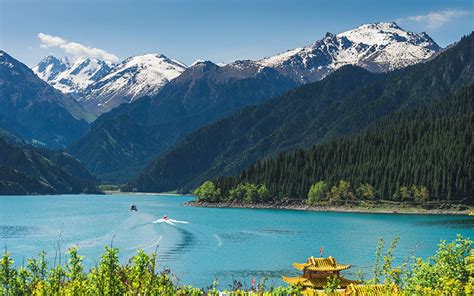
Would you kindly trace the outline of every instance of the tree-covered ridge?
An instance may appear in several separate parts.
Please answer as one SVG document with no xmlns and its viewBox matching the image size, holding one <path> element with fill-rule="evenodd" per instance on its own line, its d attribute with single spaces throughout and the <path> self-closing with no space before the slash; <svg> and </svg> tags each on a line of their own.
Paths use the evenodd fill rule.
<svg viewBox="0 0 474 296">
<path fill-rule="evenodd" d="M 175 189 L 188 189 L 196 187 L 205 180 L 212 179 L 220 175 L 233 175 L 262 159 L 287 151 L 333 140 L 339 137 L 359 132 L 383 118 L 395 112 L 406 111 L 444 97 L 452 91 L 466 86 L 474 82 L 474 69 L 471 49 L 474 42 L 474 35 L 471 34 L 429 62 L 419 64 L 403 69 L 385 74 L 371 74 L 355 67 L 345 67 L 319 82 L 302 86 L 264 104 L 249 108 L 194 132 L 185 138 L 177 145 L 151 162 L 145 171 L 126 185 L 125 190 L 153 191 L 157 192 Z"/>
<path fill-rule="evenodd" d="M 98 182 L 86 169 L 81 163 L 68 154 L 61 151 L 54 151 L 43 149 L 35 148 L 31 146 L 18 146 L 8 143 L 0 136 L 0 194 L 50 194 L 73 193 L 97 193 L 101 191 L 97 188 Z"/>
<path fill-rule="evenodd" d="M 242 183 L 263 184 L 267 186 L 273 199 L 290 198 L 306 199 L 311 187 L 319 181 L 324 181 L 326 185 L 320 184 L 312 190 L 317 196 L 318 188 L 324 187 L 328 194 L 323 194 L 323 199 L 330 199 L 332 187 L 336 185 L 335 194 L 339 189 L 341 179 L 349 183 L 349 192 L 356 193 L 357 189 L 362 190 L 353 198 L 361 198 L 369 189 L 375 192 L 369 196 L 393 200 L 414 199 L 425 186 L 428 190 L 430 200 L 462 200 L 472 204 L 474 195 L 474 138 L 474 86 L 470 86 L 446 98 L 435 102 L 430 105 L 396 113 L 380 121 L 360 134 L 343 138 L 307 149 L 298 149 L 289 153 L 281 153 L 276 157 L 259 162 L 245 170 L 236 177 L 222 177 L 217 179 L 216 184 L 224 197 L 229 196 L 232 189 Z M 344 200 L 352 199 L 350 195 L 345 195 Z M 359 187 L 365 184 L 373 188 L 365 186 Z"/>
</svg>

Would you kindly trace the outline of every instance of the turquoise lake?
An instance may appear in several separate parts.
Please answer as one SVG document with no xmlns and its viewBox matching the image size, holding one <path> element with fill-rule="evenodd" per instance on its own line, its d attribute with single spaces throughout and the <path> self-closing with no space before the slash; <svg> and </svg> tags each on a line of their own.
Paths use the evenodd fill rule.
<svg viewBox="0 0 474 296">
<path fill-rule="evenodd" d="M 85 264 L 88 269 L 99 261 L 103 247 L 112 243 L 121 250 L 121 261 L 125 262 L 139 249 L 158 252 L 158 262 L 161 269 L 169 268 L 181 284 L 189 284 L 207 288 L 215 278 L 220 282 L 220 289 L 228 288 L 233 279 L 249 285 L 253 276 L 257 280 L 268 277 L 268 284 L 281 284 L 280 277 L 284 275 L 296 275 L 291 263 L 305 261 L 308 256 L 319 256 L 320 246 L 324 251 L 324 256 L 333 256 L 342 263 L 351 264 L 352 268 L 343 274 L 354 277 L 357 270 L 363 270 L 369 277 L 377 243 L 382 236 L 387 241 L 400 236 L 400 241 L 395 253 L 398 263 L 412 256 L 426 257 L 434 253 L 440 240 L 454 240 L 457 234 L 472 238 L 474 234 L 474 217 L 433 215 L 401 215 L 294 211 L 286 210 L 221 209 L 186 207 L 180 205 L 193 198 L 179 196 L 137 195 L 74 195 L 52 196 L 0 196 L 0 245 L 10 251 L 18 265 L 45 249 L 51 264 L 55 257 L 55 245 L 60 241 L 62 262 L 68 246 L 77 245 L 80 253 L 85 256 Z M 190 223 L 172 225 L 151 223 L 166 214 L 173 219 L 187 221 Z M 129 212 L 131 203 L 137 204 L 138 212 Z"/>
</svg>

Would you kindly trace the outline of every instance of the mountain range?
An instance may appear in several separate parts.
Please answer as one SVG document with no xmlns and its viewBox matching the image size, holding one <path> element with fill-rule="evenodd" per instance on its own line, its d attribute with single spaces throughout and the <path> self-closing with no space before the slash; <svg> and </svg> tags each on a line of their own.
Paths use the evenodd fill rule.
<svg viewBox="0 0 474 296">
<path fill-rule="evenodd" d="M 274 68 L 297 81 L 304 83 L 320 80 L 340 67 L 347 65 L 356 65 L 373 72 L 381 72 L 393 70 L 415 64 L 428 59 L 441 49 L 426 33 L 417 34 L 403 30 L 395 22 L 390 23 L 377 23 L 361 25 L 357 28 L 338 34 L 327 33 L 325 37 L 308 46 L 291 50 L 274 56 L 268 57 L 258 61 L 262 65 Z"/>
<path fill-rule="evenodd" d="M 310 45 L 258 60 L 239 60 L 226 64 L 216 64 L 210 61 L 198 61 L 188 66 L 159 54 L 149 54 L 131 57 L 118 64 L 111 64 L 94 58 L 60 59 L 49 56 L 31 70 L 4 52 L 0 52 L 0 137 L 5 155 L 19 155 L 14 159 L 4 158 L 0 164 L 4 173 L 0 190 L 21 193 L 75 193 L 96 191 L 97 180 L 92 176 L 97 175 L 102 182 L 117 183 L 127 182 L 123 190 L 146 191 L 190 190 L 206 180 L 213 179 L 225 190 L 242 181 L 262 180 L 272 188 L 278 188 L 259 165 L 263 163 L 279 172 L 280 161 L 271 162 L 279 154 L 289 163 L 296 158 L 291 151 L 302 151 L 309 163 L 314 159 L 308 147 L 320 147 L 346 139 L 355 146 L 361 143 L 358 137 L 397 114 L 411 113 L 429 106 L 453 106 L 444 104 L 450 98 L 459 98 L 458 91 L 473 84 L 472 34 L 446 49 L 441 49 L 427 34 L 407 32 L 394 23 L 373 23 L 335 35 L 329 34 Z M 304 178 L 298 184 L 285 181 L 286 187 L 278 189 L 288 196 L 301 195 L 312 180 Z M 462 196 L 466 181 L 463 174 L 456 174 L 456 197 Z M 435 131 L 432 136 L 445 144 L 447 137 Z M 452 152 L 453 157 L 464 162 L 464 153 Z M 466 124 L 450 117 L 453 127 Z M 443 183 L 436 192 L 445 192 L 448 187 Z M 433 162 L 440 174 L 450 175 Z M 400 143 L 402 138 L 390 137 L 392 143 Z M 473 92 L 468 90 L 461 98 L 469 98 Z M 386 135 L 384 126 L 376 135 Z M 442 131 L 449 133 L 448 125 L 444 124 Z M 451 146 L 451 152 L 462 146 Z M 434 180 L 426 175 L 423 180 Z"/>
<path fill-rule="evenodd" d="M 71 64 L 67 58 L 59 59 L 53 56 L 48 56 L 32 69 L 38 76 L 55 88 L 66 94 L 71 94 L 87 111 L 96 116 L 111 110 L 123 103 L 129 103 L 140 97 L 147 95 L 155 95 L 168 82 L 181 74 L 187 66 L 163 55 L 153 54 L 144 55 L 131 57 L 116 65 L 110 64 L 94 58 L 80 58 Z"/>
<path fill-rule="evenodd" d="M 256 61 L 248 60 L 240 60 L 226 65 L 220 66 L 208 61 L 193 64 L 164 86 L 157 95 L 146 97 L 121 106 L 103 115 L 92 125 L 88 134 L 69 148 L 70 152 L 84 162 L 95 173 L 109 181 L 123 181 L 139 171 L 153 157 L 171 147 L 190 132 L 248 106 L 263 102 L 303 83 L 319 80 L 345 64 L 355 64 L 376 72 L 394 69 L 414 64 L 429 58 L 441 49 L 425 34 L 416 34 L 404 31 L 394 23 L 377 23 L 361 26 L 356 29 L 336 35 L 329 34 L 324 38 L 307 47 L 290 51 L 286 53 Z M 124 120 L 148 136 L 144 139 L 139 139 L 128 132 L 134 132 L 126 127 L 119 128 Z"/>
<path fill-rule="evenodd" d="M 263 67 L 250 61 L 240 62 L 240 61 L 221 67 L 211 62 L 201 62 L 188 67 L 181 75 L 164 86 L 158 95 L 151 97 L 144 97 L 129 104 L 124 104 L 101 116 L 92 124 L 87 135 L 69 147 L 68 151 L 86 164 L 91 171 L 102 179 L 112 182 L 123 182 L 140 171 L 152 157 L 171 147 L 187 133 L 206 124 L 229 114 L 244 107 L 262 102 L 297 85 L 294 81 L 280 74 L 276 70 Z"/>
<path fill-rule="evenodd" d="M 152 191 L 159 192 L 177 189 L 192 189 L 205 180 L 221 176 L 233 175 L 260 160 L 274 155 L 280 152 L 326 142 L 344 136 L 357 133 L 395 112 L 401 112 L 422 104 L 426 104 L 442 97 L 455 90 L 474 83 L 474 72 L 472 50 L 474 36 L 471 34 L 430 61 L 388 73 L 374 74 L 356 66 L 345 66 L 321 81 L 299 87 L 263 104 L 247 108 L 226 118 L 206 126 L 188 135 L 174 147 L 152 161 L 144 172 L 127 184 L 125 190 Z"/>
<path fill-rule="evenodd" d="M 103 61 L 93 58 L 80 58 L 71 64 L 67 58 L 58 59 L 53 56 L 48 56 L 32 69 L 35 74 L 55 88 L 64 93 L 80 97 L 90 85 L 109 73 L 111 69 L 110 65 Z"/>
<path fill-rule="evenodd" d="M 294 80 L 298 84 L 318 81 L 344 65 L 357 65 L 374 72 L 388 71 L 412 65 L 427 59 L 440 50 L 439 46 L 425 33 L 418 34 L 404 30 L 393 23 L 376 23 L 362 25 L 355 29 L 338 34 L 327 33 L 325 37 L 307 46 L 293 49 L 283 53 L 254 61 L 253 64 L 275 69 L 281 74 Z M 123 103 L 129 103 L 140 97 L 156 95 L 165 84 L 177 77 L 188 67 L 184 64 L 159 54 L 147 54 L 128 58 L 117 65 L 112 65 L 100 60 L 88 58 L 79 59 L 71 65 L 66 57 L 60 60 L 50 55 L 43 60 L 32 70 L 41 78 L 64 93 L 73 94 L 84 107 L 90 112 L 97 115 L 107 112 Z"/>
</svg>

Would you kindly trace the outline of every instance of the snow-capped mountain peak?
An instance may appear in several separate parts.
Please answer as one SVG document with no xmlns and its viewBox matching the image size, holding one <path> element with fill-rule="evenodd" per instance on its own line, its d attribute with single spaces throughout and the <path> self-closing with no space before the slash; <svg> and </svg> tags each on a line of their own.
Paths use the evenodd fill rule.
<svg viewBox="0 0 474 296">
<path fill-rule="evenodd" d="M 381 22 L 377 23 L 365 24 L 351 30 L 338 34 L 336 35 L 340 37 L 345 36 L 351 41 L 355 43 L 361 43 L 369 45 L 385 45 L 394 41 L 405 41 L 418 36 L 413 33 L 405 31 L 399 27 L 396 23 L 392 22 Z"/>
<path fill-rule="evenodd" d="M 32 69 L 35 74 L 43 80 L 47 82 L 53 81 L 59 74 L 67 70 L 70 65 L 69 60 L 65 57 L 61 59 L 56 58 L 55 56 L 49 55 L 42 60 Z"/>
<path fill-rule="evenodd" d="M 111 69 L 106 62 L 93 58 L 79 58 L 65 71 L 61 73 L 56 77 L 54 85 L 55 87 L 64 93 L 73 93 L 82 92 L 93 83 L 109 73 Z"/>
<path fill-rule="evenodd" d="M 89 87 L 87 94 L 82 100 L 87 109 L 95 113 L 102 113 L 110 110 L 125 102 L 131 102 L 140 97 L 147 95 L 154 95 L 158 93 L 164 85 L 181 74 L 186 69 L 186 65 L 178 61 L 173 60 L 161 54 L 146 54 L 128 58 L 116 66 L 106 75 Z"/>
<path fill-rule="evenodd" d="M 78 58 L 71 64 L 66 57 L 59 59 L 53 56 L 47 56 L 36 66 L 33 69 L 36 75 L 57 89 L 64 93 L 79 95 L 90 85 L 107 74 L 110 70 L 110 66 L 104 61 L 93 58 Z"/>
<path fill-rule="evenodd" d="M 280 54 L 262 59 L 258 62 L 265 66 L 272 67 L 300 82 L 309 82 L 321 79 L 336 69 L 348 64 L 357 65 L 375 72 L 387 71 L 411 65 L 427 59 L 441 49 L 426 33 L 416 33 L 405 31 L 393 22 L 382 22 L 362 25 L 354 29 L 337 34 L 327 33 L 325 37 L 308 46 L 287 51 Z"/>
</svg>

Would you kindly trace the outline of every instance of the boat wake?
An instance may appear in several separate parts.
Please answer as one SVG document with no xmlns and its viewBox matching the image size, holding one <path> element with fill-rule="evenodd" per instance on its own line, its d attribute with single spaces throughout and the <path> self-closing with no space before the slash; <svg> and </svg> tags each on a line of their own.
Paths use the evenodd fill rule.
<svg viewBox="0 0 474 296">
<path fill-rule="evenodd" d="M 218 234 L 214 234 L 214 236 L 216 239 L 218 243 L 217 246 L 218 247 L 222 246 L 222 240 Z"/>
<path fill-rule="evenodd" d="M 189 222 L 188 221 L 184 221 L 172 219 L 167 219 L 161 218 L 151 222 L 155 224 L 160 224 L 165 223 L 170 225 L 183 224 L 189 224 Z"/>
</svg>

